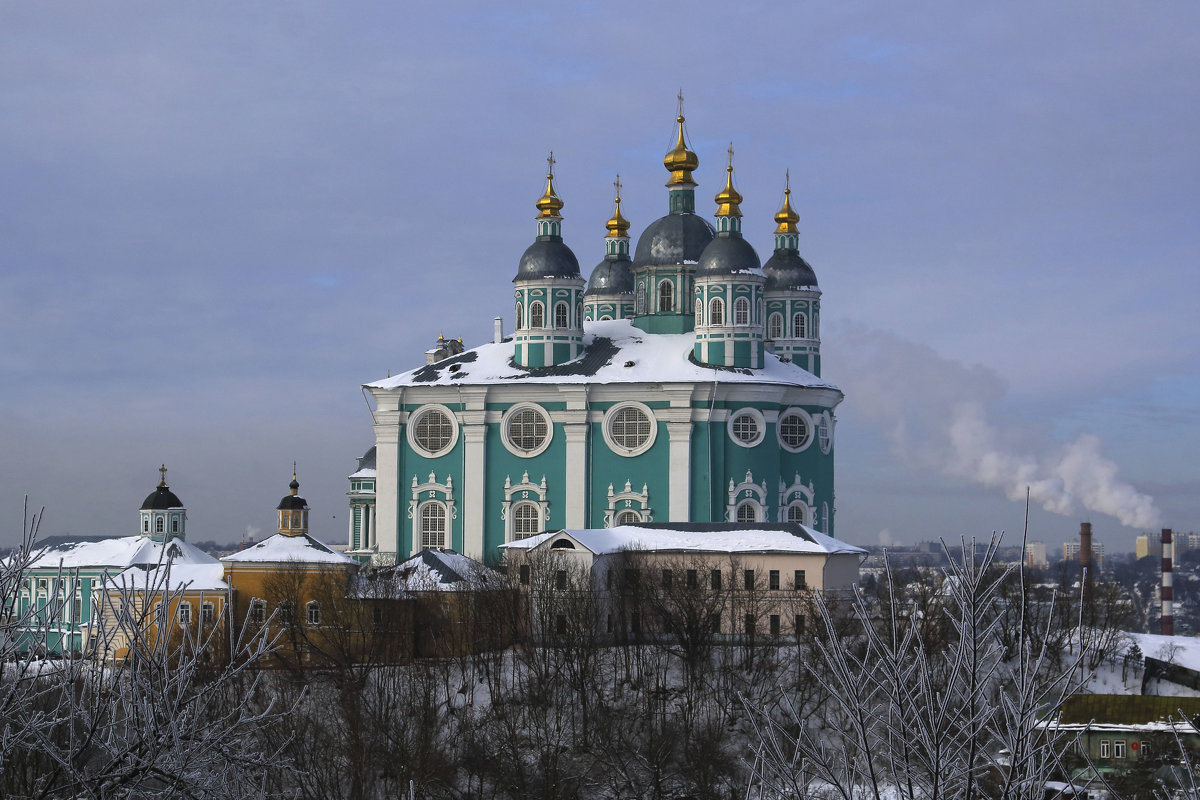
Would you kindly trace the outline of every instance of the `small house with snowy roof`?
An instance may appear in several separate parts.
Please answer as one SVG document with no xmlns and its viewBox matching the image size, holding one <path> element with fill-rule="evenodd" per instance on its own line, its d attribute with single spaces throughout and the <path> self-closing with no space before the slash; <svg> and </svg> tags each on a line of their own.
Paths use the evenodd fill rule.
<svg viewBox="0 0 1200 800">
<path fill-rule="evenodd" d="M 592 594 L 598 597 L 607 634 L 661 632 L 694 623 L 698 613 L 715 635 L 801 636 L 812 616 L 813 592 L 849 591 L 858 580 L 858 566 L 866 551 L 801 525 L 784 523 L 654 523 L 597 529 L 551 531 L 503 545 L 508 570 L 529 598 L 533 622 L 560 616 L 560 627 L 570 627 L 570 602 L 565 612 L 547 612 L 545 606 L 561 603 L 567 594 Z"/>
<path fill-rule="evenodd" d="M 671 149 L 666 155 L 668 214 L 649 224 L 632 247 L 617 180 L 614 213 L 605 226 L 604 256 L 586 281 L 564 235 L 552 157 L 537 207 L 535 239 L 520 257 L 512 283 L 515 318 L 511 337 L 498 317 L 492 342 L 460 351 L 441 338 L 424 365 L 364 385 L 372 407 L 375 441 L 351 477 L 348 551 L 360 560 L 393 565 L 427 548 L 447 548 L 490 562 L 499 558 L 502 547 L 543 531 L 598 529 L 657 521 L 755 524 L 791 523 L 834 536 L 834 411 L 844 395 L 821 377 L 820 292 L 813 268 L 799 255 L 798 217 L 790 201 L 790 179 L 781 167 L 782 204 L 775 216 L 774 253 L 764 263 L 742 233 L 742 196 L 735 187 L 732 146 L 716 200 L 715 225 L 696 212 L 697 156 L 688 145 L 681 102 Z"/>
</svg>

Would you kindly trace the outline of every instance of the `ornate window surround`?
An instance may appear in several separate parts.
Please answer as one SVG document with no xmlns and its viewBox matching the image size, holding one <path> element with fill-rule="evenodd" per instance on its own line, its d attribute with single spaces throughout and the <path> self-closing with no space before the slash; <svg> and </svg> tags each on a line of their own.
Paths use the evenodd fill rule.
<svg viewBox="0 0 1200 800">
<path fill-rule="evenodd" d="M 649 504 L 648 486 L 644 483 L 641 492 L 635 492 L 632 488 L 631 480 L 627 479 L 622 492 L 614 492 L 614 487 L 611 483 L 608 488 L 608 506 L 604 514 L 604 528 L 614 527 L 617 518 L 620 514 L 631 511 L 639 515 L 641 522 L 653 522 L 652 509 Z"/>
<path fill-rule="evenodd" d="M 547 500 L 547 484 L 545 475 L 543 475 L 540 483 L 536 484 L 530 481 L 528 472 L 525 471 L 519 483 L 514 484 L 510 476 L 506 475 L 504 489 L 505 498 L 501 505 L 501 518 L 505 523 L 505 542 L 514 541 L 514 516 L 511 512 L 514 506 L 527 503 L 536 506 L 539 512 L 542 530 L 546 529 L 550 520 L 550 504 Z"/>
<path fill-rule="evenodd" d="M 640 455 L 648 450 L 654 445 L 658 430 L 658 422 L 653 410 L 645 404 L 637 401 L 625 401 L 615 405 L 605 412 L 601 429 L 604 440 L 612 452 L 618 455 L 626 457 L 632 457 Z M 642 444 L 634 448 L 629 448 L 621 445 L 613 438 L 611 429 L 615 416 L 621 411 L 630 408 L 637 409 L 645 415 L 650 425 L 648 437 Z"/>
<path fill-rule="evenodd" d="M 452 476 L 448 475 L 445 483 L 438 483 L 434 472 L 430 472 L 426 482 L 420 484 L 415 474 L 412 479 L 411 490 L 412 494 L 407 515 L 411 522 L 412 541 L 411 550 L 414 555 L 422 549 L 421 544 L 420 511 L 426 505 L 433 503 L 441 505 L 446 510 L 446 546 L 453 546 L 453 520 L 457 520 L 457 510 Z"/>
<path fill-rule="evenodd" d="M 796 472 L 793 483 L 789 486 L 785 486 L 784 481 L 780 479 L 778 521 L 783 522 L 788 522 L 787 511 L 791 506 L 803 506 L 805 510 L 805 525 L 815 528 L 816 516 L 816 509 L 814 505 L 814 488 L 811 479 L 806 486 L 802 481 L 798 473 Z"/>
<path fill-rule="evenodd" d="M 735 485 L 732 478 L 730 479 L 728 491 L 728 500 L 726 510 L 726 522 L 736 522 L 737 508 L 747 502 L 754 502 L 758 508 L 758 520 L 764 522 L 769 521 L 767 510 L 767 487 L 765 479 L 760 485 L 755 485 L 751 470 L 747 470 L 744 481 Z"/>
</svg>

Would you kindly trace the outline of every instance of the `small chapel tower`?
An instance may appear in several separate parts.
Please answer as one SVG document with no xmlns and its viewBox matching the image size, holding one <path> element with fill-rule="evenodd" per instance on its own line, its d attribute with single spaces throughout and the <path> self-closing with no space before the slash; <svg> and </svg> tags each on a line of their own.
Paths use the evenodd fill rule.
<svg viewBox="0 0 1200 800">
<path fill-rule="evenodd" d="M 160 468 L 160 482 L 154 491 L 147 496 L 139 511 L 140 531 L 141 535 L 160 542 L 175 538 L 185 539 L 187 512 L 179 498 L 171 491 L 165 480 L 167 469 L 164 463 Z"/>
<path fill-rule="evenodd" d="M 516 303 L 516 322 L 514 338 L 514 361 L 519 367 L 538 368 L 562 364 L 577 358 L 582 350 L 585 282 L 581 276 L 576 256 L 563 242 L 561 231 L 563 201 L 554 193 L 553 153 L 549 156 L 546 190 L 537 202 L 537 238 L 521 257 L 517 274 L 514 279 Z"/>
<path fill-rule="evenodd" d="M 278 519 L 277 533 L 288 536 L 302 536 L 308 534 L 308 514 L 309 508 L 305 499 L 297 494 L 299 487 L 294 462 L 293 476 L 289 486 L 289 494 L 284 496 L 277 505 Z"/>
<path fill-rule="evenodd" d="M 798 253 L 798 215 L 790 205 L 790 174 L 785 173 L 784 203 L 775 216 L 775 252 L 764 265 L 766 310 L 766 347 L 782 360 L 792 362 L 820 377 L 819 320 L 821 292 L 813 269 Z"/>
<path fill-rule="evenodd" d="M 764 364 L 763 322 L 763 288 L 765 279 L 760 270 L 760 261 L 752 246 L 742 237 L 740 203 L 743 199 L 733 185 L 733 148 L 731 144 L 725 187 L 716 196 L 716 236 L 701 254 L 696 268 L 694 301 L 695 333 L 694 357 L 697 362 L 710 365 L 757 369 Z"/>
<path fill-rule="evenodd" d="M 630 224 L 621 214 L 620 179 L 619 174 L 614 182 L 615 194 L 615 208 L 612 216 L 606 224 L 605 259 L 592 271 L 585 296 L 585 317 L 587 321 L 630 318 L 634 315 L 633 274 L 628 231 Z"/>
</svg>

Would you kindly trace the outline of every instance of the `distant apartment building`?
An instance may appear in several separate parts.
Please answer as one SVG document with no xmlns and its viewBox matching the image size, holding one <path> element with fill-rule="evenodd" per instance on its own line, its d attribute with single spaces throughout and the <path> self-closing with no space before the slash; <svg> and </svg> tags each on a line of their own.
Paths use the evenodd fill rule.
<svg viewBox="0 0 1200 800">
<path fill-rule="evenodd" d="M 1025 550 L 1025 567 L 1033 569 L 1048 569 L 1048 564 L 1047 552 L 1045 542 L 1037 541 L 1026 543 Z"/>
<path fill-rule="evenodd" d="M 1138 535 L 1135 540 L 1135 556 L 1140 559 L 1149 556 L 1161 559 L 1162 553 L 1161 535 L 1156 533 Z M 1175 532 L 1173 538 L 1174 556 L 1177 558 L 1187 551 L 1200 548 L 1200 533 L 1183 533 Z"/>
<path fill-rule="evenodd" d="M 1078 561 L 1079 557 L 1080 545 L 1078 541 L 1066 541 L 1063 546 L 1063 558 L 1067 561 Z M 1091 546 L 1093 557 L 1099 570 L 1104 568 L 1105 549 L 1102 543 L 1093 542 Z"/>
</svg>

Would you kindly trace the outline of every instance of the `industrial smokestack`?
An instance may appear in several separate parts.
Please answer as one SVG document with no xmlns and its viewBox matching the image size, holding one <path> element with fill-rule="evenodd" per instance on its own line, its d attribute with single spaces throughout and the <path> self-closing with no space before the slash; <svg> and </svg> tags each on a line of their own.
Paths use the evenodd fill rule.
<svg viewBox="0 0 1200 800">
<path fill-rule="evenodd" d="M 1162 549 L 1161 621 L 1160 634 L 1165 635 L 1173 635 L 1173 596 L 1172 581 L 1173 541 L 1171 529 L 1162 529 L 1161 535 Z"/>
<path fill-rule="evenodd" d="M 1084 602 L 1089 604 L 1092 600 L 1092 590 L 1094 570 L 1093 568 L 1091 523 L 1083 522 L 1080 526 L 1080 549 L 1079 553 L 1081 569 L 1081 578 L 1083 589 Z"/>
</svg>

